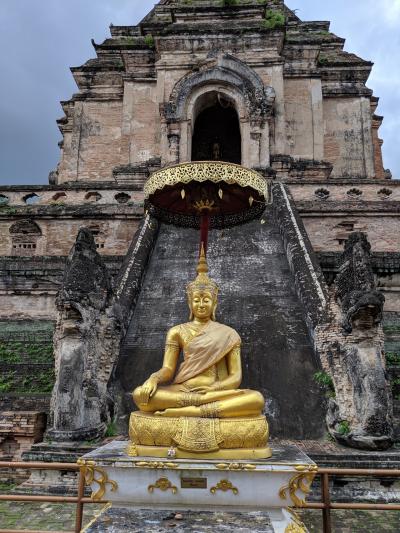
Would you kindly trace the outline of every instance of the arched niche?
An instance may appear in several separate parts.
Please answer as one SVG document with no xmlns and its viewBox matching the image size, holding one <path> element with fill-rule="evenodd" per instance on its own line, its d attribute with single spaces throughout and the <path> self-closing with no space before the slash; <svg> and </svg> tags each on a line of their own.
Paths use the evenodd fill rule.
<svg viewBox="0 0 400 533">
<path fill-rule="evenodd" d="M 257 73 L 240 60 L 227 54 L 209 58 L 200 66 L 199 71 L 184 76 L 173 88 L 169 101 L 162 108 L 166 135 L 163 137 L 169 141 L 162 149 L 164 164 L 172 164 L 185 161 L 190 161 L 192 156 L 192 138 L 198 111 L 204 107 L 204 102 L 216 94 L 232 103 L 239 117 L 241 140 L 241 164 L 248 167 L 262 167 L 269 166 L 269 122 L 272 118 L 272 111 L 276 93 L 272 87 L 266 87 Z"/>
<path fill-rule="evenodd" d="M 42 236 L 42 232 L 39 226 L 33 220 L 21 220 L 11 225 L 9 231 L 11 238 L 11 255 L 20 256 L 32 256 L 36 254 L 37 247 L 39 238 Z"/>
<path fill-rule="evenodd" d="M 191 161 L 214 160 L 224 161 L 241 164 L 241 134 L 239 117 L 234 100 L 222 93 L 217 91 L 208 91 L 196 100 L 192 118 L 192 124 Z"/>
</svg>

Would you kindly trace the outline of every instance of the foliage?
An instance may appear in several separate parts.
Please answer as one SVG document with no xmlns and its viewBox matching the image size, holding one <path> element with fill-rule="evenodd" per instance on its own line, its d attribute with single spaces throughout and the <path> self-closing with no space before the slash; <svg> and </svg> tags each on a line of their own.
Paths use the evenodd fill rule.
<svg viewBox="0 0 400 533">
<path fill-rule="evenodd" d="M 0 205 L 0 214 L 5 215 L 13 215 L 17 213 L 17 209 L 14 207 L 10 207 L 6 205 Z"/>
<path fill-rule="evenodd" d="M 147 34 L 144 39 L 145 43 L 149 48 L 153 48 L 155 47 L 155 43 L 154 38 L 151 34 Z"/>
<path fill-rule="evenodd" d="M 328 64 L 329 60 L 327 57 L 321 54 L 320 54 L 318 58 L 318 61 L 319 65 L 324 65 Z"/>
<path fill-rule="evenodd" d="M 16 372 L 14 371 L 6 371 L 8 372 L 3 372 L 0 376 L 0 393 L 5 393 L 10 392 L 13 387 L 14 380 Z"/>
<path fill-rule="evenodd" d="M 118 435 L 117 424 L 116 420 L 114 417 L 109 423 L 106 430 L 105 435 L 106 438 L 114 437 Z"/>
<path fill-rule="evenodd" d="M 278 10 L 276 10 L 270 9 L 266 11 L 265 18 L 263 21 L 263 26 L 268 29 L 276 29 L 281 28 L 285 26 L 285 16 L 283 12 Z"/>
<path fill-rule="evenodd" d="M 34 372 L 28 375 L 20 374 L 17 369 L 4 371 L 0 374 L 0 393 L 8 393 L 33 394 L 31 393 L 43 394 L 50 393 L 54 385 L 55 379 L 53 366 L 49 368 L 42 368 L 40 371 Z"/>
<path fill-rule="evenodd" d="M 27 376 L 22 379 L 21 383 L 16 385 L 15 392 L 43 393 L 50 393 L 54 387 L 55 377 L 53 368 L 42 371 L 36 375 L 31 376 Z"/>
<path fill-rule="evenodd" d="M 7 494 L 12 492 L 17 485 L 15 483 L 4 481 L 5 482 L 0 482 L 0 493 L 4 493 Z"/>
<path fill-rule="evenodd" d="M 125 36 L 121 38 L 121 43 L 124 44 L 133 45 L 137 44 L 137 39 L 131 36 Z"/>
<path fill-rule="evenodd" d="M 53 346 L 51 342 L 41 343 L 25 343 L 17 341 L 6 342 L 2 341 L 0 344 L 0 363 L 22 363 L 26 362 L 33 363 L 53 363 Z"/>
<path fill-rule="evenodd" d="M 393 323 L 389 324 L 385 324 L 383 325 L 383 329 L 385 333 L 395 332 L 399 332 L 400 330 L 400 325 L 396 323 Z"/>
<path fill-rule="evenodd" d="M 237 5 L 238 1 L 236 0 L 222 0 L 222 4 L 224 7 L 228 7 Z"/>
<path fill-rule="evenodd" d="M 400 400 L 400 378 L 397 378 L 393 379 L 391 384 L 393 396 L 393 399 L 397 401 Z"/>
<path fill-rule="evenodd" d="M 322 388 L 325 390 L 325 396 L 328 398 L 334 398 L 335 396 L 335 390 L 333 381 L 331 377 L 326 373 L 322 371 L 315 373 L 313 377 L 315 382 Z"/>
<path fill-rule="evenodd" d="M 386 359 L 387 365 L 392 366 L 399 366 L 400 364 L 400 352 L 386 352 Z"/>
<path fill-rule="evenodd" d="M 341 422 L 340 423 L 338 426 L 338 433 L 341 435 L 346 436 L 351 432 L 351 428 L 349 422 L 345 420 Z"/>
</svg>

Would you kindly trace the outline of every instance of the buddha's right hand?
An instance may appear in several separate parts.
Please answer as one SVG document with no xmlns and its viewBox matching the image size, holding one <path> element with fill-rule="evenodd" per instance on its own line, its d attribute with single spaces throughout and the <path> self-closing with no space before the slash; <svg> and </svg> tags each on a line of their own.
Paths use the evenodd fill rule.
<svg viewBox="0 0 400 533">
<path fill-rule="evenodd" d="M 141 403 L 146 404 L 148 403 L 149 399 L 153 396 L 157 389 L 158 385 L 158 378 L 155 376 L 151 376 L 141 387 L 140 395 L 140 399 Z"/>
</svg>

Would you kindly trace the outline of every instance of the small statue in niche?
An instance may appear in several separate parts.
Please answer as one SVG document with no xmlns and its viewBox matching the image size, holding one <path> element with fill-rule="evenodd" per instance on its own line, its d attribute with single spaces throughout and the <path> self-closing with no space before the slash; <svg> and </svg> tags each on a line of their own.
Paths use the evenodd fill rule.
<svg viewBox="0 0 400 533">
<path fill-rule="evenodd" d="M 220 161 L 222 156 L 221 151 L 221 146 L 219 142 L 217 141 L 215 141 L 212 146 L 212 160 L 216 161 Z"/>
</svg>

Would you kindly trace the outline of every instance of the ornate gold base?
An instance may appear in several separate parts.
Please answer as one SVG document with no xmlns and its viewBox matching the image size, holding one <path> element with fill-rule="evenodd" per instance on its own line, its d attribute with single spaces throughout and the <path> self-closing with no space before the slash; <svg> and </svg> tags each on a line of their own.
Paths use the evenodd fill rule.
<svg viewBox="0 0 400 533">
<path fill-rule="evenodd" d="M 200 459 L 204 458 L 219 459 L 246 459 L 267 458 L 271 456 L 271 451 L 268 445 L 268 426 L 265 416 L 234 418 L 211 419 L 207 418 L 188 418 L 163 417 L 141 412 L 131 413 L 129 433 L 131 441 L 131 455 L 135 455 L 135 446 L 137 455 L 144 456 L 167 457 L 168 448 L 175 448 L 178 458 L 189 458 Z"/>
<path fill-rule="evenodd" d="M 266 459 L 272 457 L 272 450 L 268 447 L 263 448 L 251 449 L 221 449 L 217 451 L 208 453 L 195 453 L 177 449 L 175 459 L 190 459 L 205 460 L 209 459 L 234 460 L 249 460 Z M 143 457 L 147 457 L 168 458 L 168 447 L 156 446 L 148 446 L 138 445 L 134 446 L 130 445 L 128 448 L 128 455 Z"/>
</svg>

